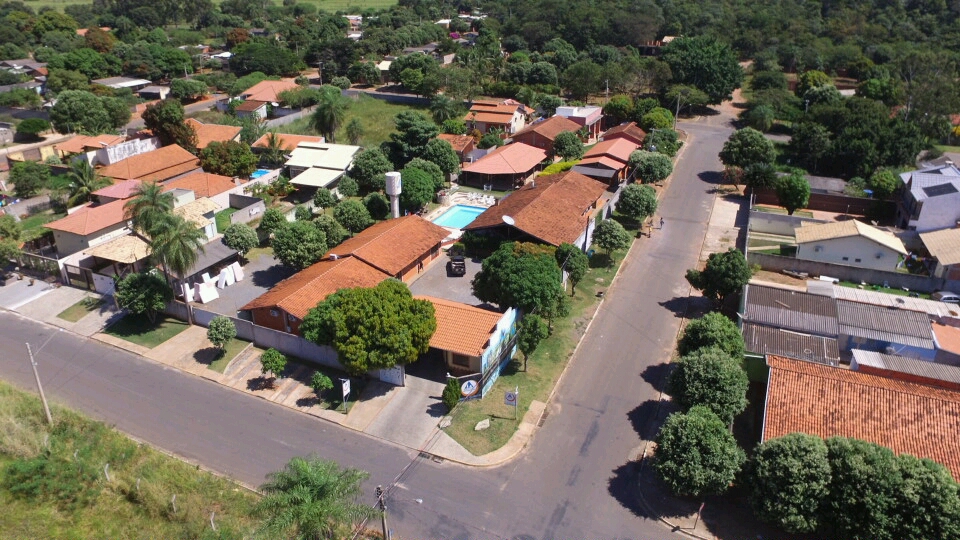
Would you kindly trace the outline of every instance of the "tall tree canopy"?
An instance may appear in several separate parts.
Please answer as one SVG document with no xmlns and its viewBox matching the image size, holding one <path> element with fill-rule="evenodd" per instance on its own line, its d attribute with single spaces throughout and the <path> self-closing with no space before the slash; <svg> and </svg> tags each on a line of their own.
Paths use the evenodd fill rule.
<svg viewBox="0 0 960 540">
<path fill-rule="evenodd" d="M 743 71 L 739 64 L 736 53 L 726 44 L 717 39 L 704 36 L 682 37 L 675 39 L 662 49 L 662 58 L 670 67 L 674 82 L 691 86 L 705 93 L 709 99 L 709 103 L 717 104 L 729 97 L 735 89 L 740 87 L 744 77 Z"/>
</svg>

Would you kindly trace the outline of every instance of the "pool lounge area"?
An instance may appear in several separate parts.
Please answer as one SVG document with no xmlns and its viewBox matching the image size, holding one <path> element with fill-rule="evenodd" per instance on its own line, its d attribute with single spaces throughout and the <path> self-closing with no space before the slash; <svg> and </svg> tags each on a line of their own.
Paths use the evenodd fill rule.
<svg viewBox="0 0 960 540">
<path fill-rule="evenodd" d="M 454 229 L 462 229 L 471 223 L 478 216 L 487 209 L 483 207 L 460 204 L 457 204 L 450 207 L 437 217 L 431 220 L 433 223 L 442 227 Z"/>
</svg>

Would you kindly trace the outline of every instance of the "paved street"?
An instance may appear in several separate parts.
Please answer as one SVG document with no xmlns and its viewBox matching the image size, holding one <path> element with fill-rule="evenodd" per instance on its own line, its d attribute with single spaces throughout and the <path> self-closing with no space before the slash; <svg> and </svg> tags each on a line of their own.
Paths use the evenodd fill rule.
<svg viewBox="0 0 960 540">
<path fill-rule="evenodd" d="M 267 472 L 280 468 L 290 457 L 312 452 L 371 472 L 365 487 L 370 502 L 375 485 L 397 483 L 389 493 L 392 528 L 399 538 L 487 539 L 545 539 L 662 538 L 670 535 L 663 525 L 640 516 L 636 503 L 633 458 L 644 438 L 650 438 L 649 423 L 655 410 L 660 383 L 690 291 L 682 274 L 696 264 L 713 201 L 712 190 L 721 170 L 716 155 L 730 131 L 719 116 L 680 125 L 692 136 L 660 209 L 666 225 L 633 249 L 548 408 L 549 417 L 523 456 L 495 469 L 474 469 L 417 458 L 411 452 L 146 361 L 126 353 L 0 312 L 0 377 L 26 388 L 34 387 L 23 341 L 42 348 L 37 358 L 49 397 L 116 425 L 128 433 L 251 484 L 259 484 Z"/>
</svg>

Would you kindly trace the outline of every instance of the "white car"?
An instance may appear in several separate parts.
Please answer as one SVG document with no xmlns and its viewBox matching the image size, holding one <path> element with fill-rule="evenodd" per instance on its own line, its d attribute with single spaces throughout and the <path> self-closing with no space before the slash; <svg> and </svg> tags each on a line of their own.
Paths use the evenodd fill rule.
<svg viewBox="0 0 960 540">
<path fill-rule="evenodd" d="M 933 300 L 937 300 L 942 302 L 954 304 L 960 304 L 960 296 L 956 293 L 948 291 L 940 291 L 932 294 L 931 297 Z"/>
</svg>

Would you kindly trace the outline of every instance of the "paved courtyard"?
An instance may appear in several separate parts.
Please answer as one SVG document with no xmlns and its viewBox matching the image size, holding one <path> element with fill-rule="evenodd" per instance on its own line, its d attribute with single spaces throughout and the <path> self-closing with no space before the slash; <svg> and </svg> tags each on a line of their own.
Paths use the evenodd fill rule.
<svg viewBox="0 0 960 540">
<path fill-rule="evenodd" d="M 457 277 L 447 275 L 447 262 L 448 258 L 444 255 L 428 267 L 410 287 L 411 292 L 415 295 L 425 295 L 472 305 L 479 305 L 483 303 L 473 296 L 470 283 L 474 277 L 481 269 L 481 263 L 479 258 L 466 258 L 466 275 Z"/>
<path fill-rule="evenodd" d="M 266 292 L 279 282 L 291 276 L 295 273 L 293 269 L 285 266 L 271 256 L 262 254 L 258 259 L 248 262 L 243 268 L 245 276 L 243 280 L 223 289 L 218 289 L 219 298 L 206 304 L 197 304 L 203 309 L 230 316 L 237 316 L 237 310 L 248 303 Z"/>
</svg>

